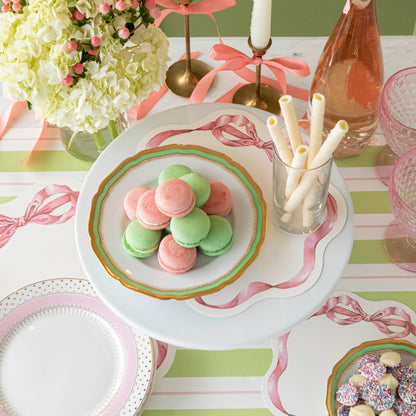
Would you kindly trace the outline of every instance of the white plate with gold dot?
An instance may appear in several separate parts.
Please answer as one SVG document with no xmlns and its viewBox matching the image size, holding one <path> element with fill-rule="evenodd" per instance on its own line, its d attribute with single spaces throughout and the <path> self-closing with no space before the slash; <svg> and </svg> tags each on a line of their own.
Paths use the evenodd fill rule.
<svg viewBox="0 0 416 416">
<path fill-rule="evenodd" d="M 152 341 L 148 336 L 127 325 L 103 304 L 88 281 L 80 279 L 56 279 L 42 281 L 25 287 L 11 294 L 0 302 L 0 416 L 116 416 L 132 416 L 142 409 L 151 389 L 155 365 Z"/>
</svg>

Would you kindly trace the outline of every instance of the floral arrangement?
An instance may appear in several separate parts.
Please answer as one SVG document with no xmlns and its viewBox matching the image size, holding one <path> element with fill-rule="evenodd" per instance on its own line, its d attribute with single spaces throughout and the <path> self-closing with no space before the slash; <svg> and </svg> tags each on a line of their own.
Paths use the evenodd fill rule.
<svg viewBox="0 0 416 416">
<path fill-rule="evenodd" d="M 3 83 L 3 94 L 12 101 L 28 101 L 36 116 L 60 127 L 68 127 L 75 131 L 94 133 L 106 127 L 120 115 L 161 86 L 165 79 L 168 57 L 168 41 L 163 32 L 152 24 L 160 12 L 153 0 L 24 0 L 5 0 L 0 17 L 0 79 Z"/>
</svg>

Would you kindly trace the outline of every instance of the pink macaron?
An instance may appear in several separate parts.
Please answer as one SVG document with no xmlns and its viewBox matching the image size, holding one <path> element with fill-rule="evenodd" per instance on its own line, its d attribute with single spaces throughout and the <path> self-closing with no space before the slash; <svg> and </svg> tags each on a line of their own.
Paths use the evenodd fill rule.
<svg viewBox="0 0 416 416">
<path fill-rule="evenodd" d="M 142 186 L 140 186 L 130 190 L 125 196 L 123 202 L 123 204 L 124 210 L 128 218 L 132 221 L 136 220 L 136 210 L 139 198 L 140 198 L 142 194 L 150 189 L 150 188 Z"/>
<path fill-rule="evenodd" d="M 179 179 L 168 179 L 159 185 L 156 190 L 155 197 L 156 205 L 162 213 L 170 217 L 179 218 L 185 216 L 191 212 L 195 205 L 195 195 L 190 185 L 184 181 Z"/>
<path fill-rule="evenodd" d="M 182 246 L 176 243 L 171 233 L 163 238 L 159 246 L 158 253 L 158 260 L 161 267 L 168 272 L 177 274 L 189 271 L 194 265 L 196 261 L 197 253 L 196 247 L 188 248 Z"/>
<path fill-rule="evenodd" d="M 231 193 L 229 189 L 226 185 L 221 182 L 217 181 L 209 181 L 211 189 L 211 193 L 208 200 L 201 208 L 204 211 L 209 215 L 215 215 L 224 216 L 228 215 L 232 208 L 232 198 Z"/>
<path fill-rule="evenodd" d="M 153 230 L 158 230 L 166 228 L 170 222 L 170 218 L 161 212 L 156 205 L 155 201 L 155 197 L 156 189 L 149 189 L 148 191 L 144 192 L 138 201 L 136 211 L 136 215 L 137 219 L 142 226 L 148 229 Z"/>
</svg>

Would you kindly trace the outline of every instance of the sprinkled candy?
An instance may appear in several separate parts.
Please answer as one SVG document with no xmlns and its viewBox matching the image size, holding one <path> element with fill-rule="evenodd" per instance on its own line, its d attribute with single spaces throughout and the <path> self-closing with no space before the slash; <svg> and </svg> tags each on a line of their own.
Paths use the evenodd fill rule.
<svg viewBox="0 0 416 416">
<path fill-rule="evenodd" d="M 386 369 L 383 365 L 378 362 L 368 362 L 360 366 L 361 367 L 360 372 L 363 376 L 372 381 L 377 381 L 381 379 L 386 373 Z"/>
<path fill-rule="evenodd" d="M 399 416 L 416 416 L 416 412 L 414 406 L 409 404 L 405 402 L 400 399 L 397 399 L 394 404 L 393 407 L 393 411 Z"/>
<path fill-rule="evenodd" d="M 6 4 L 5 3 L 2 7 L 2 13 L 6 13 L 10 12 L 10 6 Z"/>
<path fill-rule="evenodd" d="M 19 3 L 13 3 L 12 8 L 15 12 L 17 12 L 21 10 L 22 8 L 21 4 Z"/>
<path fill-rule="evenodd" d="M 347 406 L 350 406 L 355 405 L 358 399 L 358 389 L 351 383 L 345 383 L 339 387 L 336 393 L 336 399 L 338 402 Z"/>
<path fill-rule="evenodd" d="M 401 383 L 400 384 L 398 390 L 398 394 L 401 399 L 405 402 L 412 405 L 416 404 L 416 382 L 411 382 L 405 381 Z"/>
<path fill-rule="evenodd" d="M 373 392 L 375 388 L 377 383 L 373 381 L 369 380 L 367 380 L 360 384 L 358 391 L 359 391 L 359 397 L 366 401 L 369 397 L 372 392 Z"/>
<path fill-rule="evenodd" d="M 386 410 L 391 409 L 395 400 L 395 395 L 393 391 L 386 385 L 376 385 L 375 389 L 371 392 L 368 398 L 368 404 L 378 411 L 382 411 Z"/>
<path fill-rule="evenodd" d="M 416 371 L 412 368 L 408 366 L 401 364 L 399 364 L 399 365 L 390 369 L 391 374 L 397 379 L 400 383 L 404 381 L 416 381 Z"/>
<path fill-rule="evenodd" d="M 337 409 L 337 416 L 348 416 L 350 411 L 350 406 L 343 405 Z"/>
<path fill-rule="evenodd" d="M 360 359 L 358 363 L 358 371 L 361 372 L 360 369 L 363 366 L 367 365 L 367 363 L 375 363 L 379 361 L 379 357 L 373 354 L 367 354 L 360 358 Z"/>
</svg>

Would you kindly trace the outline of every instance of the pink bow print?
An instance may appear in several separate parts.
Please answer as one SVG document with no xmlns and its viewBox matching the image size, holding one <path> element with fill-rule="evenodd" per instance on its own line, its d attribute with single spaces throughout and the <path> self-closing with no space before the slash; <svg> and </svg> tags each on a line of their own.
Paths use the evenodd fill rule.
<svg viewBox="0 0 416 416">
<path fill-rule="evenodd" d="M 242 115 L 223 115 L 201 127 L 194 129 L 189 129 L 171 130 L 163 131 L 150 139 L 146 145 L 146 148 L 153 148 L 161 145 L 166 140 L 176 135 L 197 131 L 211 131 L 214 137 L 224 145 L 233 147 L 254 146 L 265 151 L 269 159 L 272 160 L 272 156 L 273 146 L 272 141 L 265 142 L 259 137 L 254 124 L 246 117 Z M 228 134 L 236 138 L 237 140 L 226 138 L 224 134 Z M 235 127 L 236 126 L 242 129 L 241 130 Z"/>
<path fill-rule="evenodd" d="M 411 321 L 411 316 L 400 307 L 389 307 L 380 310 L 370 315 L 365 312 L 357 301 L 346 295 L 336 297 L 330 298 L 323 307 L 316 312 L 314 316 L 325 315 L 334 322 L 340 325 L 349 325 L 363 321 L 371 323 L 377 327 L 380 332 L 387 335 L 392 338 L 403 338 L 411 334 L 416 335 L 416 327 Z M 394 331 L 389 327 L 403 328 L 401 332 Z"/>
<path fill-rule="evenodd" d="M 16 218 L 6 216 L 0 214 L 0 248 L 4 247 L 19 228 L 24 226 L 29 223 L 36 223 L 45 225 L 54 224 L 60 224 L 69 220 L 75 213 L 76 205 L 79 192 L 75 192 L 65 185 L 50 185 L 38 192 L 28 206 L 25 213 L 22 217 Z M 70 207 L 66 212 L 61 215 L 50 215 L 53 211 L 69 202 Z M 47 199 L 57 194 L 64 194 L 49 202 L 43 204 Z"/>
</svg>

